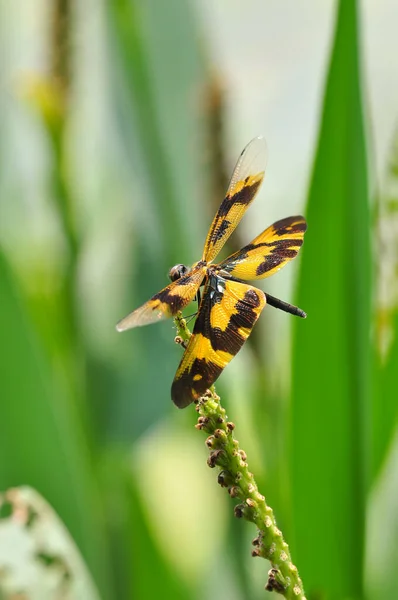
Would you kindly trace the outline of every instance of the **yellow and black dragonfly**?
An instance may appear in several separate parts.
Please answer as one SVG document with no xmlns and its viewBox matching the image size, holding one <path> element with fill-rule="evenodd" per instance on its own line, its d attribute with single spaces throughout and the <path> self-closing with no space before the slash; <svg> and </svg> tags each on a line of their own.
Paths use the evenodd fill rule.
<svg viewBox="0 0 398 600">
<path fill-rule="evenodd" d="M 276 222 L 266 229 L 249 244 L 217 264 L 212 263 L 240 221 L 245 212 L 255 197 L 264 179 L 266 158 L 266 145 L 263 137 L 257 137 L 248 144 L 241 154 L 235 168 L 225 197 L 213 221 L 207 236 L 201 260 L 188 267 L 181 264 L 174 266 L 169 273 L 172 282 L 140 307 L 135 310 L 117 324 L 118 332 L 171 317 L 183 309 L 196 297 L 200 298 L 199 289 L 204 284 L 195 325 L 172 384 L 171 394 L 173 402 L 180 408 L 185 407 L 205 393 L 244 344 L 266 303 L 295 315 L 305 318 L 306 314 L 299 308 L 278 299 L 244 282 L 264 278 L 273 274 L 296 256 L 302 244 L 307 225 L 303 216 L 288 217 Z"/>
</svg>

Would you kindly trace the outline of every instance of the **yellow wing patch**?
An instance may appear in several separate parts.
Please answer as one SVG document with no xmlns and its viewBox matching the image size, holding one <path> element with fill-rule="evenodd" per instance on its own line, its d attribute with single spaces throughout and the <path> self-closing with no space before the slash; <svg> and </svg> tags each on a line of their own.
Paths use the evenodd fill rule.
<svg viewBox="0 0 398 600">
<path fill-rule="evenodd" d="M 225 197 L 212 223 L 206 239 L 203 255 L 203 260 L 210 263 L 216 256 L 237 226 L 249 206 L 255 197 L 264 178 L 266 159 L 266 145 L 262 136 L 252 140 L 244 149 L 236 165 Z"/>
<path fill-rule="evenodd" d="M 205 276 L 206 271 L 206 267 L 202 266 L 198 266 L 186 275 L 162 289 L 143 305 L 129 314 L 118 323 L 116 327 L 118 331 L 124 331 L 139 326 L 145 325 L 171 317 L 184 308 L 193 300 Z"/>
<path fill-rule="evenodd" d="M 268 277 L 280 269 L 291 260 L 296 257 L 303 243 L 304 236 L 307 226 L 305 219 L 300 215 L 283 219 L 270 226 L 258 236 L 249 244 L 224 260 L 216 267 L 234 277 L 246 280 L 254 280 Z"/>
<path fill-rule="evenodd" d="M 176 373 L 171 392 L 173 401 L 178 407 L 183 408 L 202 395 L 217 379 L 225 367 L 240 349 L 246 340 L 266 303 L 265 295 L 262 291 L 242 283 L 230 281 L 217 276 L 211 275 L 206 285 L 203 297 L 193 332 Z"/>
</svg>

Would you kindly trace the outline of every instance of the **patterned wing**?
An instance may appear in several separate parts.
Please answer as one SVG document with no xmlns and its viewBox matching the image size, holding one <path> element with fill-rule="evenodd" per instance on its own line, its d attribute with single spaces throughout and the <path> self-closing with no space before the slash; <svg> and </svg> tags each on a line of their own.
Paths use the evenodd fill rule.
<svg viewBox="0 0 398 600">
<path fill-rule="evenodd" d="M 266 162 L 266 146 L 264 138 L 258 136 L 248 144 L 243 151 L 236 165 L 225 197 L 212 223 L 206 239 L 203 255 L 203 261 L 211 262 L 219 252 L 240 221 L 248 207 L 253 200 L 263 180 Z"/>
<path fill-rule="evenodd" d="M 227 272 L 232 276 L 240 279 L 249 280 L 261 279 L 270 276 L 280 269 L 291 260 L 296 257 L 302 244 L 307 225 L 305 219 L 301 216 L 293 216 L 278 221 L 269 227 L 252 241 L 251 243 L 227 258 L 218 265 L 219 269 Z"/>
<path fill-rule="evenodd" d="M 173 402 L 180 408 L 184 408 L 202 395 L 217 379 L 224 368 L 238 352 L 250 334 L 254 325 L 266 303 L 265 295 L 262 291 L 243 283 L 226 280 L 220 277 L 211 276 L 210 281 L 206 284 L 198 315 L 193 332 L 176 373 L 171 392 Z"/>
<path fill-rule="evenodd" d="M 206 271 L 205 267 L 199 267 L 166 287 L 156 294 L 142 306 L 132 312 L 124 318 L 116 325 L 116 329 L 121 332 L 135 327 L 149 324 L 164 319 L 171 317 L 188 305 L 194 298 L 199 288 L 203 281 Z"/>
</svg>

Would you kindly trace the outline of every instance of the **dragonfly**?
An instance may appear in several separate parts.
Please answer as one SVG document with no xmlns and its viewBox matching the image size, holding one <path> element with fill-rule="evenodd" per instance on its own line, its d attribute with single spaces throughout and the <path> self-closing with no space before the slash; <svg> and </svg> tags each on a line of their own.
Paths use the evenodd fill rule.
<svg viewBox="0 0 398 600">
<path fill-rule="evenodd" d="M 302 318 L 308 315 L 298 307 L 277 298 L 245 282 L 271 276 L 296 257 L 302 245 L 307 224 L 303 216 L 294 216 L 281 219 L 267 228 L 247 245 L 217 264 L 214 260 L 239 223 L 255 197 L 264 179 L 267 153 L 265 139 L 260 136 L 253 139 L 243 150 L 234 169 L 226 194 L 214 218 L 206 238 L 202 258 L 190 267 L 182 264 L 176 265 L 169 270 L 170 283 L 141 306 L 122 319 L 115 328 L 120 332 L 139 326 L 150 324 L 176 315 L 197 298 L 199 304 L 195 324 L 172 383 L 171 397 L 177 407 L 182 408 L 199 399 L 216 381 L 226 366 L 238 352 L 246 341 L 266 304 Z"/>
</svg>

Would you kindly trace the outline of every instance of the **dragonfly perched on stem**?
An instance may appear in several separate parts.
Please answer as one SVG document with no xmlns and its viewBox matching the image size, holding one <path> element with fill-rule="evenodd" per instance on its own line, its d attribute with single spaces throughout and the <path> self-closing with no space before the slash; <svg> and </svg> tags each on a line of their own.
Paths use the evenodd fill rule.
<svg viewBox="0 0 398 600">
<path fill-rule="evenodd" d="M 123 331 L 174 316 L 196 298 L 200 299 L 199 308 L 192 335 L 186 347 L 172 385 L 171 394 L 173 402 L 180 408 L 185 407 L 198 398 L 215 382 L 225 367 L 238 352 L 250 334 L 262 310 L 266 304 L 303 318 L 307 315 L 299 308 L 272 296 L 255 287 L 248 285 L 246 281 L 265 278 L 275 273 L 296 256 L 302 244 L 307 225 L 303 216 L 288 217 L 276 222 L 265 230 L 246 246 L 215 265 L 214 260 L 254 199 L 264 179 L 266 160 L 266 145 L 263 137 L 256 137 L 248 144 L 241 154 L 235 167 L 226 195 L 217 212 L 209 230 L 201 259 L 190 267 L 180 264 L 173 267 L 168 274 L 173 281 L 140 307 L 132 312 L 117 324 L 117 331 Z M 198 292 L 203 285 L 203 293 Z"/>
</svg>

